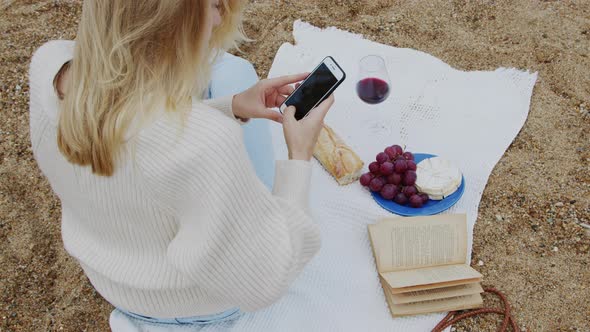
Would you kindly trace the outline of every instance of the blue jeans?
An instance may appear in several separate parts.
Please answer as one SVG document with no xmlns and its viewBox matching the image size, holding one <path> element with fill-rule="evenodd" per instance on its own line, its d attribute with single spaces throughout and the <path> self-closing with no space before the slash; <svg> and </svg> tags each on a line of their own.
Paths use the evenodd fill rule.
<svg viewBox="0 0 590 332">
<path fill-rule="evenodd" d="M 216 98 L 236 94 L 245 90 L 255 84 L 258 80 L 257 75 L 251 63 L 245 59 L 226 53 L 213 65 L 212 72 L 212 78 L 209 89 L 209 98 Z M 248 123 L 242 126 L 243 130 L 245 144 L 247 151 L 255 169 L 257 175 L 270 190 L 273 186 L 275 162 L 270 129 L 270 124 L 268 119 L 251 119 Z"/>
<path fill-rule="evenodd" d="M 203 325 L 221 322 L 237 318 L 242 314 L 238 308 L 233 308 L 218 314 L 178 318 L 162 319 L 135 314 L 119 308 L 115 309 L 126 315 L 142 322 L 150 324 L 179 325 L 183 326 L 196 325 Z"/>
</svg>

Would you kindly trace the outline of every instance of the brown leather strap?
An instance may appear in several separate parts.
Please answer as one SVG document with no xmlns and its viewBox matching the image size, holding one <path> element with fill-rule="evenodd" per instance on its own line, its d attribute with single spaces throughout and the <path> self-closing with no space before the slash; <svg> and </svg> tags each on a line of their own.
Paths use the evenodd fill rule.
<svg viewBox="0 0 590 332">
<path fill-rule="evenodd" d="M 443 330 L 461 320 L 478 315 L 492 313 L 503 315 L 504 317 L 502 324 L 498 330 L 500 332 L 506 332 L 509 322 L 514 332 L 520 332 L 515 320 L 511 313 L 511 308 L 509 303 L 504 294 L 493 288 L 485 288 L 483 293 L 490 293 L 499 296 L 502 301 L 504 306 L 504 311 L 496 308 L 484 308 L 476 309 L 459 314 L 458 311 L 449 312 L 433 329 L 432 332 L 442 332 Z"/>
</svg>

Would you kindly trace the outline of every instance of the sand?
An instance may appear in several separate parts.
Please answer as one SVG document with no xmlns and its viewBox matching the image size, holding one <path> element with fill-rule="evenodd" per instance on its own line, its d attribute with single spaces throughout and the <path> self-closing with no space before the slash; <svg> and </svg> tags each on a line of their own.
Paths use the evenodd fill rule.
<svg viewBox="0 0 590 332">
<path fill-rule="evenodd" d="M 287 1 L 251 1 L 245 17 L 245 29 L 254 42 L 244 45 L 242 56 L 253 62 L 261 78 L 266 75 L 280 43 L 292 41 L 292 24 L 295 19 L 302 19 L 320 27 L 332 26 L 363 34 L 368 38 L 392 46 L 412 48 L 429 53 L 462 70 L 493 70 L 498 67 L 511 67 L 540 72 L 534 91 L 529 117 L 524 127 L 493 171 L 482 198 L 474 236 L 472 265 L 484 275 L 484 284 L 506 292 L 520 327 L 532 331 L 590 331 L 590 233 L 580 224 L 590 224 L 590 44 L 590 1 L 446 1 L 383 1 L 321 0 Z M 60 204 L 32 157 L 28 129 L 28 96 L 27 69 L 32 51 L 48 40 L 74 37 L 81 8 L 80 1 L 0 0 L 0 331 L 108 331 L 108 316 L 112 308 L 94 290 L 73 259 L 64 251 L 60 235 Z M 498 324 L 497 316 L 492 315 L 457 325 L 457 331 L 494 331 Z"/>
</svg>

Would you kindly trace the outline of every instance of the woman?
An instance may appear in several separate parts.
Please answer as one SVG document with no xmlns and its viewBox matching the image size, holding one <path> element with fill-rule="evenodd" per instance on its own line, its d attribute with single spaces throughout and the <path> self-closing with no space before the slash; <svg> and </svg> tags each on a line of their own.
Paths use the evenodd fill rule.
<svg viewBox="0 0 590 332">
<path fill-rule="evenodd" d="M 319 232 L 307 210 L 312 152 L 325 116 L 333 101 L 332 96 L 319 106 L 305 119 L 296 122 L 292 106 L 282 115 L 270 109 L 281 104 L 305 74 L 262 80 L 243 92 L 206 101 L 200 98 L 221 84 L 215 76 L 210 83 L 211 62 L 219 62 L 219 54 L 240 40 L 241 1 L 147 0 L 137 1 L 85 0 L 76 41 L 53 41 L 42 46 L 33 56 L 30 72 L 30 121 L 33 152 L 41 170 L 48 179 L 62 206 L 62 235 L 65 248 L 79 263 L 96 290 L 117 309 L 113 313 L 148 322 L 174 324 L 198 324 L 236 317 L 239 312 L 251 312 L 270 305 L 283 295 L 293 280 L 320 248 Z M 252 118 L 266 118 L 282 123 L 290 160 L 277 160 L 272 193 L 257 177 L 243 141 L 241 124 Z M 233 75 L 230 80 L 243 80 Z"/>
</svg>

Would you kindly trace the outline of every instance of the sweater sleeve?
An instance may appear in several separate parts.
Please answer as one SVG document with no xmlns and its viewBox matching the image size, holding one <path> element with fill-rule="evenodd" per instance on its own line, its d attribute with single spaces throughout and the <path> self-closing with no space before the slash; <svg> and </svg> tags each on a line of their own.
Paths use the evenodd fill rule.
<svg viewBox="0 0 590 332">
<path fill-rule="evenodd" d="M 214 99 L 206 99 L 201 102 L 206 105 L 221 111 L 223 113 L 229 117 L 237 121 L 241 124 L 247 123 L 250 120 L 248 119 L 241 118 L 234 115 L 232 107 L 233 95 L 227 96 Z"/>
<path fill-rule="evenodd" d="M 157 193 L 156 201 L 169 207 L 178 220 L 178 228 L 168 247 L 167 258 L 173 266 L 227 307 L 238 306 L 244 311 L 254 311 L 267 306 L 279 299 L 306 264 L 319 251 L 320 241 L 319 229 L 308 212 L 308 197 L 311 175 L 311 165 L 310 161 L 288 160 L 277 161 L 274 187 L 271 193 L 257 177 L 249 159 L 239 130 L 228 121 L 218 121 L 223 116 L 216 114 L 217 121 L 207 117 L 200 117 L 198 127 L 190 118 L 180 140 L 164 137 L 173 130 L 162 128 L 156 134 L 145 138 L 138 159 L 152 192 Z"/>
</svg>

